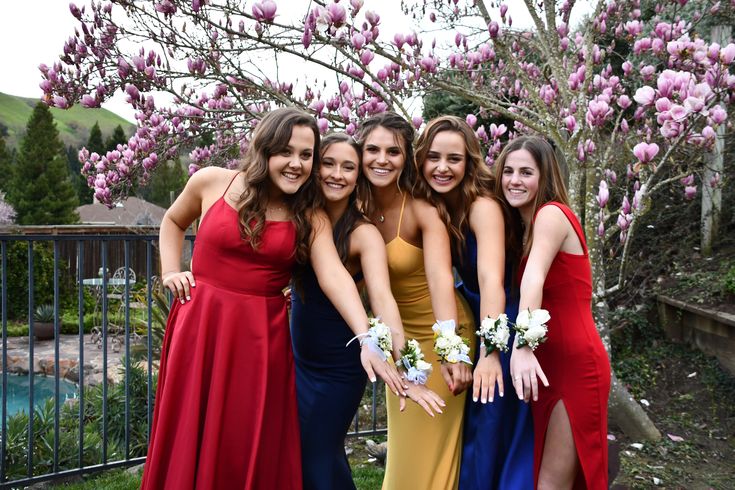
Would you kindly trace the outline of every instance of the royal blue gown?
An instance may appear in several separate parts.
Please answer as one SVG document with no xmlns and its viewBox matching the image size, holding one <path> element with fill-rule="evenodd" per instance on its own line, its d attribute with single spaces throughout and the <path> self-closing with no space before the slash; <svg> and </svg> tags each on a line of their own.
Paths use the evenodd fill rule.
<svg viewBox="0 0 735 490">
<path fill-rule="evenodd" d="M 499 354 L 503 373 L 504 397 L 500 397 L 496 391 L 493 403 L 473 402 L 472 397 L 467 397 L 464 428 L 459 490 L 519 489 L 533 489 L 534 447 L 533 421 L 530 407 L 516 396 L 510 373 L 510 351 Z M 457 288 L 466 299 L 473 311 L 477 326 L 481 322 L 480 311 L 480 296 L 477 271 L 477 242 L 474 234 L 468 230 L 462 259 L 455 257 L 453 262 L 462 279 Z M 515 320 L 518 312 L 519 293 L 511 287 L 511 267 L 507 262 L 505 274 L 506 314 L 511 321 Z M 479 338 L 474 336 L 477 343 L 475 364 L 480 356 Z M 512 346 L 514 335 L 513 331 L 508 344 Z"/>
<path fill-rule="evenodd" d="M 296 370 L 296 384 L 301 438 L 303 483 L 304 490 L 332 490 L 355 489 L 344 447 L 345 436 L 357 410 L 366 386 L 367 376 L 360 362 L 360 348 L 357 340 L 346 346 L 354 334 L 319 287 L 314 271 L 308 267 L 302 281 L 303 297 L 296 293 L 292 294 L 291 330 Z M 352 278 L 358 283 L 363 277 L 359 274 Z"/>
</svg>

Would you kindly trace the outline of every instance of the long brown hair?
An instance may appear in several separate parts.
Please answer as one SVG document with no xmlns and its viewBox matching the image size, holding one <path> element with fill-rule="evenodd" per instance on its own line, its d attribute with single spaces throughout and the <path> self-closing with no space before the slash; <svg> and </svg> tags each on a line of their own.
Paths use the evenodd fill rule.
<svg viewBox="0 0 735 490">
<path fill-rule="evenodd" d="M 512 245 L 509 249 L 517 259 L 528 254 L 531 248 L 533 233 L 533 220 L 529 226 L 527 243 L 522 246 L 523 232 L 523 224 L 518 210 L 511 207 L 505 198 L 502 186 L 502 175 L 508 155 L 514 151 L 525 150 L 531 154 L 539 170 L 539 184 L 538 191 L 533 204 L 533 217 L 541 206 L 548 202 L 555 201 L 568 206 L 569 202 L 560 166 L 553 147 L 543 138 L 536 136 L 521 136 L 508 143 L 499 156 L 495 164 L 496 177 L 495 194 L 511 211 L 512 223 L 506 225 L 507 236 Z"/>
<path fill-rule="evenodd" d="M 359 145 L 363 148 L 367 138 L 372 131 L 379 127 L 389 130 L 396 138 L 405 160 L 404 167 L 398 179 L 398 187 L 401 192 L 407 192 L 413 196 L 413 188 L 418 179 L 413 148 L 413 142 L 416 133 L 412 125 L 406 119 L 394 112 L 389 111 L 372 116 L 362 121 L 359 126 L 356 139 Z M 360 196 L 362 201 L 362 211 L 370 217 L 375 210 L 371 193 L 367 192 L 365 196 Z M 369 191 L 369 182 L 366 187 Z"/>
<path fill-rule="evenodd" d="M 265 217 L 268 200 L 268 164 L 269 158 L 287 148 L 292 135 L 293 128 L 297 126 L 308 127 L 314 133 L 313 166 L 318 165 L 320 138 L 318 127 L 313 117 L 298 109 L 290 107 L 284 107 L 272 111 L 264 116 L 256 127 L 247 152 L 239 168 L 244 172 L 244 189 L 237 202 L 237 206 L 242 237 L 256 250 L 259 246 L 265 223 Z M 306 212 L 309 206 L 303 191 L 283 198 L 291 211 L 296 229 L 296 258 L 301 263 L 307 263 L 311 228 Z M 302 188 L 312 185 L 313 171 Z"/>
<path fill-rule="evenodd" d="M 333 239 L 342 263 L 346 265 L 349 258 L 349 251 L 350 237 L 352 232 L 358 224 L 366 220 L 358 206 L 358 200 L 369 192 L 367 180 L 362 173 L 361 163 L 362 159 L 362 148 L 353 137 L 345 133 L 330 133 L 323 138 L 321 142 L 319 163 L 314 169 L 314 175 L 319 176 L 319 167 L 327 150 L 334 144 L 345 143 L 354 149 L 358 157 L 357 164 L 358 175 L 356 188 L 349 197 L 347 207 L 344 213 L 333 226 Z M 319 185 L 314 201 L 315 207 L 324 207 L 326 201 Z"/>
<path fill-rule="evenodd" d="M 423 177 L 418 179 L 415 187 L 417 196 L 423 197 L 436 207 L 441 217 L 449 230 L 452 243 L 452 249 L 456 256 L 462 259 L 465 237 L 469 227 L 469 215 L 471 206 L 478 196 L 494 198 L 493 191 L 495 184 L 495 178 L 488 168 L 484 161 L 478 139 L 469 125 L 459 117 L 448 115 L 432 119 L 418 138 L 416 149 L 416 161 L 417 173 Z M 463 137 L 465 149 L 465 173 L 459 185 L 459 200 L 458 207 L 450 211 L 442 195 L 433 190 L 424 179 L 421 168 L 426 160 L 432 144 L 437 134 L 444 131 L 455 132 Z"/>
</svg>

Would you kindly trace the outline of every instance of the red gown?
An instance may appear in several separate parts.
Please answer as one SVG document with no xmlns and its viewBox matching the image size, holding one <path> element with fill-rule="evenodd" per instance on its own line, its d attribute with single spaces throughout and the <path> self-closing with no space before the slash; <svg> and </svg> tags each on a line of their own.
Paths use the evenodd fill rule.
<svg viewBox="0 0 735 490">
<path fill-rule="evenodd" d="M 583 247 L 584 254 L 580 255 L 559 251 L 551 264 L 543 288 L 542 308 L 549 311 L 551 318 L 548 324 L 547 340 L 537 348 L 535 354 L 549 381 L 548 389 L 540 383 L 538 401 L 531 403 L 535 435 L 534 468 L 535 481 L 537 485 L 547 428 L 552 410 L 559 401 L 563 402 L 568 414 L 581 468 L 573 488 L 608 489 L 607 410 L 611 375 L 609 359 L 596 328 L 591 310 L 592 280 L 589 256 L 581 225 L 571 209 L 557 202 L 551 202 L 544 205 L 553 205 L 562 210 L 572 225 Z M 523 275 L 526 263 L 525 257 L 521 264 L 519 277 Z"/>
<path fill-rule="evenodd" d="M 240 238 L 237 211 L 220 198 L 205 214 L 196 238 L 192 269 L 197 284 L 186 304 L 175 303 L 169 316 L 163 345 L 153 423 L 142 485 L 142 489 L 301 489 L 301 464 L 294 367 L 286 306 L 282 289 L 288 285 L 295 260 L 295 228 L 292 222 L 267 222 L 257 252 Z"/>
</svg>

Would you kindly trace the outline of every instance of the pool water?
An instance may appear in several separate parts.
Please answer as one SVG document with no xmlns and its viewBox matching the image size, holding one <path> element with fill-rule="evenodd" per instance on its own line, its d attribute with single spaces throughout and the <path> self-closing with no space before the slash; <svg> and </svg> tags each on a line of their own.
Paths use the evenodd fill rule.
<svg viewBox="0 0 735 490">
<path fill-rule="evenodd" d="M 29 407 L 29 377 L 26 375 L 7 375 L 8 394 L 7 401 L 7 412 L 9 416 L 22 411 L 28 413 Z M 55 381 L 53 377 L 49 377 L 38 375 L 34 375 L 34 406 L 39 407 L 45 404 L 46 399 L 54 397 Z M 78 389 L 77 385 L 71 382 L 61 379 L 59 382 L 59 399 L 61 403 L 69 399 L 77 398 L 78 394 Z M 2 392 L 2 387 L 0 384 L 0 396 Z"/>
</svg>

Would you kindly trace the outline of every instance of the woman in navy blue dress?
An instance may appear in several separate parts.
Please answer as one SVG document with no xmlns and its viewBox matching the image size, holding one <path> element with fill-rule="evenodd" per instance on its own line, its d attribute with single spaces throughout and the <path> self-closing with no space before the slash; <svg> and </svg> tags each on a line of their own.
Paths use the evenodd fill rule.
<svg viewBox="0 0 735 490">
<path fill-rule="evenodd" d="M 303 489 L 336 490 L 355 488 L 344 448 L 344 440 L 350 424 L 358 408 L 367 380 L 365 364 L 367 358 L 375 355 L 367 343 L 348 342 L 359 333 L 349 327 L 321 290 L 313 270 L 308 267 L 303 272 L 292 296 L 291 330 L 296 370 L 296 380 L 302 451 Z M 316 172 L 318 189 L 315 205 L 323 207 L 333 227 L 335 244 L 344 265 L 357 283 L 364 280 L 373 313 L 391 327 L 394 357 L 398 356 L 399 350 L 404 344 L 403 330 L 397 305 L 391 293 L 385 246 L 380 232 L 363 217 L 356 204 L 360 183 L 360 148 L 349 135 L 339 133 L 326 136 L 321 143 L 321 156 Z M 442 400 L 424 386 L 403 382 L 403 391 L 430 414 L 441 411 Z"/>
<path fill-rule="evenodd" d="M 422 178 L 420 185 L 427 198 L 437 206 L 448 227 L 452 238 L 453 264 L 462 279 L 459 289 L 471 307 L 478 327 L 484 317 L 498 318 L 502 312 L 514 320 L 518 311 L 518 289 L 511 287 L 513 274 L 512 259 L 506 255 L 504 210 L 492 193 L 494 179 L 483 160 L 479 143 L 472 129 L 462 119 L 452 116 L 442 116 L 429 122 L 418 141 L 416 155 Z M 468 397 L 465 415 L 459 488 L 463 490 L 508 489 L 533 489 L 533 423 L 529 407 L 511 393 L 504 397 L 504 387 L 513 388 L 510 373 L 510 352 L 494 351 L 487 356 L 485 345 L 480 345 L 476 352 L 472 400 Z M 513 338 L 512 332 L 507 345 L 512 346 Z"/>
</svg>

